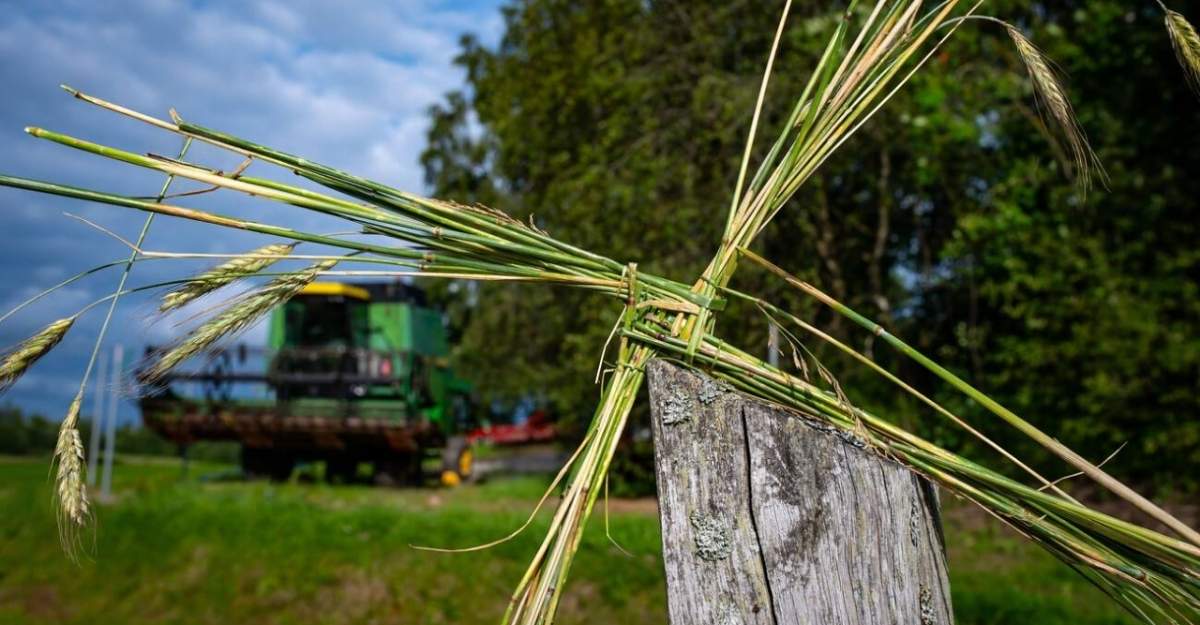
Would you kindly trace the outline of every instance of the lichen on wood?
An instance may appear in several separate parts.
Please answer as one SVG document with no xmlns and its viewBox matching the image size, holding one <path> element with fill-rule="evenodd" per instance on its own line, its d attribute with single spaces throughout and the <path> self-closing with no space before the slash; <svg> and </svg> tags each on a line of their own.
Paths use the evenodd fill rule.
<svg viewBox="0 0 1200 625">
<path fill-rule="evenodd" d="M 953 625 L 937 501 L 930 484 L 902 466 L 878 453 L 861 438 L 829 427 L 814 418 L 762 402 L 718 385 L 706 376 L 663 361 L 652 361 L 648 367 L 670 618 L 672 623 L 734 623 L 875 625 L 881 623 Z"/>
</svg>

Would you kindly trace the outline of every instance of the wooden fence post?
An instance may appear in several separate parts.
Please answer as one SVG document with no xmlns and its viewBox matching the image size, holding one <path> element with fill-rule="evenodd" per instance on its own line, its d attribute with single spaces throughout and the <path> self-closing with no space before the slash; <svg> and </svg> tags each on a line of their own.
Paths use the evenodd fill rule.
<svg viewBox="0 0 1200 625">
<path fill-rule="evenodd" d="M 936 491 L 927 481 L 865 447 L 861 440 L 795 413 L 737 393 L 709 377 L 663 361 L 651 361 L 648 372 L 670 620 L 671 624 L 952 625 L 953 620 Z"/>
</svg>

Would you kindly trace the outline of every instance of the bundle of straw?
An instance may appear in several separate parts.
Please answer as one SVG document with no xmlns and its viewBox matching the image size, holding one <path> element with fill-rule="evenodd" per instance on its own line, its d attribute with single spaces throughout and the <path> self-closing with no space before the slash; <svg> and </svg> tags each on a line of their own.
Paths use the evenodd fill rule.
<svg viewBox="0 0 1200 625">
<path fill-rule="evenodd" d="M 163 120 L 69 89 L 78 99 L 176 134 L 303 177 L 327 190 L 315 191 L 239 171 L 229 174 L 182 160 L 139 154 L 42 129 L 28 128 L 30 135 L 95 155 L 200 183 L 341 218 L 366 237 L 313 233 L 154 201 L 40 181 L 0 175 L 2 185 L 129 208 L 344 250 L 346 256 L 307 256 L 318 264 L 282 275 L 262 289 L 233 302 L 149 369 L 159 375 L 290 297 L 304 282 L 332 272 L 333 263 L 349 257 L 386 268 L 370 275 L 437 277 L 453 279 L 532 282 L 584 289 L 619 299 L 626 305 L 615 326 L 616 354 L 588 432 L 550 489 L 567 480 L 546 536 L 516 589 L 505 618 L 509 623 L 551 623 L 580 542 L 651 357 L 669 357 L 706 370 L 745 392 L 822 421 L 977 504 L 1063 560 L 1147 623 L 1189 623 L 1200 621 L 1200 534 L 868 319 L 749 251 L 756 237 L 819 167 L 905 83 L 980 5 L 947 0 L 925 10 L 920 0 L 881 0 L 861 9 L 851 0 L 844 19 L 837 26 L 781 134 L 751 177 L 748 165 L 772 64 L 791 5 L 786 3 L 767 64 L 721 243 L 704 273 L 691 285 L 639 271 L 635 263 L 624 263 L 578 248 L 491 209 L 421 197 L 253 142 L 179 119 Z M 801 291 L 868 330 L 992 412 L 999 419 L 1178 535 L 1173 537 L 1105 515 L 1083 505 L 969 424 L 854 350 L 772 303 L 729 289 L 729 281 L 743 259 L 761 265 Z M 770 365 L 711 334 L 715 316 L 732 297 L 753 302 L 791 339 L 793 326 L 848 353 L 996 451 L 1002 462 L 1012 463 L 1033 478 L 1033 486 L 1005 477 L 1002 472 L 943 449 L 880 417 L 852 406 L 836 386 L 812 382 L 803 363 L 795 374 Z M 1059 104 L 1050 112 L 1085 170 L 1097 165 L 1072 115 L 1062 86 L 1043 70 L 1047 62 L 1020 32 L 1005 25 L 1030 69 L 1039 97 Z M 266 267 L 237 262 L 239 279 Z M 134 250 L 143 257 L 186 256 Z M 212 283 L 210 274 L 202 274 L 193 289 Z"/>
</svg>

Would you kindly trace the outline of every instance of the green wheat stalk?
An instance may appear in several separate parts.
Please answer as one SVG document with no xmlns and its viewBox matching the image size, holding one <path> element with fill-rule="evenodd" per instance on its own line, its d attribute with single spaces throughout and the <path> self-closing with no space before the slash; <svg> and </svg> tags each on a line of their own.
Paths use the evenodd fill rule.
<svg viewBox="0 0 1200 625">
<path fill-rule="evenodd" d="M 313 264 L 304 270 L 278 277 L 260 289 L 240 298 L 197 328 L 175 345 L 167 349 L 148 367 L 139 373 L 139 381 L 144 384 L 153 384 L 181 363 L 205 351 L 224 338 L 245 329 L 281 303 L 289 299 L 317 278 L 321 273 L 330 269 L 337 264 L 337 260 L 325 260 Z"/>
<path fill-rule="evenodd" d="M 152 213 L 146 216 L 131 254 L 125 263 L 94 343 L 76 394 L 60 427 L 59 439 L 55 451 L 55 457 L 59 470 L 57 496 L 59 507 L 59 518 L 60 537 L 68 552 L 73 555 L 77 546 L 74 529 L 82 526 L 87 520 L 87 497 L 83 479 L 83 448 L 76 425 L 83 396 L 119 300 L 138 256 L 138 248 L 148 235 L 154 217 Z M 165 196 L 174 180 L 173 176 L 168 175 L 161 188 L 157 197 L 160 202 Z M 191 147 L 192 139 L 185 138 L 177 157 L 183 158 Z"/>
<path fill-rule="evenodd" d="M 73 315 L 53 322 L 45 327 L 10 351 L 0 363 L 0 393 L 7 391 L 33 364 L 56 346 L 65 336 L 75 322 L 77 315 Z"/>
<path fill-rule="evenodd" d="M 162 298 L 159 308 L 160 312 L 165 312 L 179 308 L 196 299 L 230 284 L 236 280 L 256 274 L 287 256 L 295 247 L 294 243 L 287 244 L 270 244 L 260 247 L 241 256 L 235 257 L 196 276 L 181 286 L 165 294 Z"/>
<path fill-rule="evenodd" d="M 90 513 L 90 505 L 84 480 L 84 450 L 78 426 L 82 395 L 78 392 L 72 401 L 65 417 L 60 426 L 54 452 L 54 462 L 57 466 L 55 485 L 55 495 L 58 505 L 56 506 L 60 540 L 69 555 L 73 560 L 78 552 L 78 529 L 87 523 Z"/>
<path fill-rule="evenodd" d="M 1099 159 L 1088 143 L 1086 136 L 1079 124 L 1062 82 L 1046 57 L 1027 37 L 1011 24 L 1003 23 L 1006 31 L 1016 47 L 1019 56 L 1026 67 L 1035 92 L 1043 105 L 1040 109 L 1045 119 L 1057 127 L 1070 154 L 1076 177 L 1081 187 L 1085 189 L 1089 186 L 1094 175 L 1105 181 L 1107 176 Z"/>
</svg>

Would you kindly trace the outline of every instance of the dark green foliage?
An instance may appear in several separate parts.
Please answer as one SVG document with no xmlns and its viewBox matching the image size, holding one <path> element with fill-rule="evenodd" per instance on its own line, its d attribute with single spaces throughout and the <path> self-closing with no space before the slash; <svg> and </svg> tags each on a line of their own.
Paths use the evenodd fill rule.
<svg viewBox="0 0 1200 625">
<path fill-rule="evenodd" d="M 654 450 L 652 441 L 648 438 L 639 438 L 635 440 L 627 440 L 619 447 L 610 467 L 609 482 L 610 496 L 615 497 L 651 497 L 656 496 L 654 466 Z"/>
<path fill-rule="evenodd" d="M 1193 489 L 1200 464 L 1200 402 L 1193 390 L 1200 376 L 1200 238 L 1193 213 L 1200 188 L 1200 113 L 1172 55 L 1158 8 L 1101 0 L 1020 7 L 1004 2 L 989 4 L 988 12 L 1019 24 L 1063 70 L 1082 125 L 1111 176 L 1110 187 L 1079 196 L 1064 154 L 1041 124 L 1022 66 L 1001 27 L 973 21 L 806 186 L 759 240 L 767 257 L 877 320 L 1096 462 L 1127 440 L 1131 445 L 1106 467 L 1127 480 Z M 495 205 L 577 244 L 685 282 L 694 278 L 717 246 L 776 13 L 755 2 L 672 2 L 528 0 L 506 8 L 506 35 L 495 50 L 465 39 L 459 61 L 468 71 L 468 86 L 431 111 L 433 124 L 423 161 L 436 196 Z M 579 292 L 483 285 L 487 306 L 455 310 L 464 332 L 458 360 L 492 394 L 544 393 L 569 415 L 586 415 L 598 395 L 590 380 L 617 309 Z M 804 305 L 761 272 L 746 270 L 733 285 L 785 305 L 856 346 L 977 423 L 1025 458 L 1042 458 L 970 405 L 829 312 Z M 799 2 L 776 65 L 760 137 L 774 137 L 833 23 L 832 3 Z M 866 371 L 829 354 L 829 365 L 855 402 L 903 420 L 920 418 L 923 432 L 958 450 L 970 443 Z M 719 332 L 737 344 L 766 346 L 766 323 L 755 309 L 733 307 L 719 318 Z"/>
<path fill-rule="evenodd" d="M 0 408 L 0 454 L 20 455 L 38 453 L 48 453 L 54 449 L 58 431 L 58 424 L 50 421 L 42 415 L 31 415 L 27 417 L 19 408 L 9 405 Z M 82 427 L 90 428 L 90 424 L 86 424 Z"/>
</svg>

